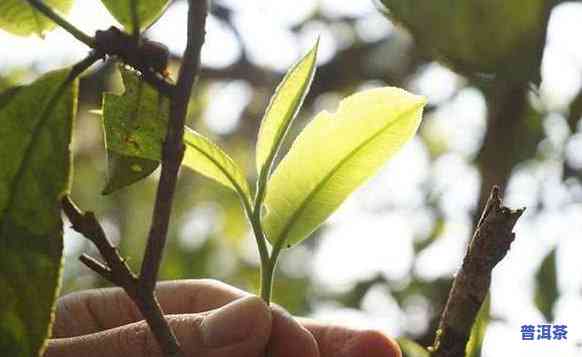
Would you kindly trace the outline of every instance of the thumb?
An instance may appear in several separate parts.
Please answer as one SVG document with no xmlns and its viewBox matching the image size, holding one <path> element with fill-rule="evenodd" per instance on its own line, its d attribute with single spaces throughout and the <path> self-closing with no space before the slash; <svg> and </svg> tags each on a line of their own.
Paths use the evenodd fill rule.
<svg viewBox="0 0 582 357">
<path fill-rule="evenodd" d="M 218 309 L 198 314 L 168 315 L 167 318 L 175 333 L 186 356 L 209 357 L 222 357 L 237 356 L 260 357 L 264 353 L 271 331 L 271 312 L 261 299 L 255 296 L 249 296 L 230 303 Z M 96 333 L 69 338 L 54 339 L 49 341 L 44 357 L 65 357 L 72 356 L 95 357 L 100 356 L 120 357 L 135 356 L 162 357 L 163 355 L 148 325 L 143 321 Z"/>
</svg>

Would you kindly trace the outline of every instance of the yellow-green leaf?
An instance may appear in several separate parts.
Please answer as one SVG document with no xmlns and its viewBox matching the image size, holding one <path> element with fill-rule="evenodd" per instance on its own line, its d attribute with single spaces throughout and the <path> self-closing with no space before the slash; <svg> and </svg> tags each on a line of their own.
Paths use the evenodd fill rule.
<svg viewBox="0 0 582 357">
<path fill-rule="evenodd" d="M 309 90 L 315 72 L 318 43 L 318 41 L 311 50 L 289 70 L 277 88 L 269 104 L 262 120 L 257 140 L 256 157 L 257 172 L 262 179 L 266 179 L 273 161 L 289 128 L 302 105 L 304 99 Z"/>
<path fill-rule="evenodd" d="M 169 0 L 136 0 L 137 4 L 137 12 L 140 30 L 144 30 L 155 22 L 162 14 L 170 2 Z M 101 0 L 102 2 L 114 18 L 122 24 L 129 34 L 133 31 L 132 16 L 132 12 L 131 8 L 133 0 Z"/>
<path fill-rule="evenodd" d="M 73 120 L 76 110 L 77 83 L 68 79 L 69 70 L 61 70 L 47 74 L 28 86 L 11 89 L 0 97 L 0 184 L 0 351 L 3 356 L 38 356 L 48 334 L 53 316 L 53 306 L 59 286 L 62 252 L 62 225 L 59 198 L 70 189 L 71 161 L 70 145 Z"/>
<path fill-rule="evenodd" d="M 430 357 L 429 351 L 425 348 L 418 344 L 414 341 L 406 338 L 399 338 L 397 341 L 402 351 L 404 357 Z"/>
<path fill-rule="evenodd" d="M 0 29 L 4 30 L 13 34 L 21 36 L 28 36 L 32 34 L 36 34 L 42 36 L 44 32 L 52 30 L 55 26 L 55 23 L 36 10 L 25 0 L 2 0 L 0 3 Z M 61 13 L 65 13 L 69 11 L 73 4 L 73 0 L 43 0 L 47 5 Z"/>
<path fill-rule="evenodd" d="M 471 333 L 468 341 L 466 347 L 465 357 L 480 357 L 486 330 L 490 321 L 490 295 L 488 294 L 486 298 L 483 302 L 477 316 L 475 321 L 471 329 Z"/>
<path fill-rule="evenodd" d="M 316 229 L 357 187 L 376 173 L 380 167 L 414 135 L 420 122 L 425 99 L 397 88 L 386 87 L 363 91 L 346 98 L 341 103 L 336 113 L 323 112 L 318 114 L 297 138 L 288 153 L 274 172 L 268 184 L 265 200 L 266 214 L 263 218 L 263 224 L 269 240 L 275 245 L 280 244 L 292 245 L 304 239 Z"/>
<path fill-rule="evenodd" d="M 184 138 L 184 142 L 186 146 L 183 162 L 182 164 L 187 167 L 232 189 L 245 199 L 250 201 L 250 192 L 247 180 L 238 166 L 221 148 L 207 138 L 186 127 Z"/>
</svg>

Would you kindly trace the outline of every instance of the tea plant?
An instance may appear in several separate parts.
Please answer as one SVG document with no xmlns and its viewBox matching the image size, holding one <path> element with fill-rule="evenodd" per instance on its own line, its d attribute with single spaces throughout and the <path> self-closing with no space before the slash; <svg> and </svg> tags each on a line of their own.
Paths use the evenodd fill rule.
<svg viewBox="0 0 582 357">
<path fill-rule="evenodd" d="M 109 11 L 124 27 L 125 32 L 114 27 L 98 32 L 94 38 L 84 34 L 58 13 L 70 10 L 72 0 L 5 0 L 0 5 L 0 28 L 17 35 L 43 34 L 58 25 L 94 50 L 86 58 L 72 67 L 44 74 L 29 85 L 10 88 L 0 96 L 0 167 L 0 292 L 3 302 L 0 308 L 0 350 L 12 355 L 32 355 L 40 353 L 47 337 L 60 278 L 62 250 L 61 207 L 75 228 L 96 245 L 105 263 L 88 256 L 80 258 L 86 265 L 114 284 L 122 287 L 137 305 L 167 355 L 181 355 L 180 347 L 163 317 L 154 290 L 167 233 L 173 195 L 180 165 L 189 168 L 229 188 L 237 194 L 256 240 L 261 262 L 261 298 L 270 303 L 275 267 L 282 250 L 303 241 L 360 185 L 368 179 L 414 135 L 419 125 L 425 100 L 398 88 L 388 87 L 365 90 L 345 98 L 334 113 L 322 111 L 298 134 L 287 154 L 279 151 L 308 92 L 316 71 L 318 43 L 289 70 L 275 91 L 262 119 L 256 146 L 257 179 L 254 191 L 235 161 L 215 143 L 184 124 L 192 88 L 198 72 L 207 6 L 205 1 L 190 0 L 188 42 L 176 84 L 168 78 L 164 46 L 140 37 L 140 33 L 158 18 L 168 4 L 167 0 L 131 1 L 102 0 Z M 111 55 L 124 64 L 119 67 L 125 88 L 122 94 L 104 93 L 101 111 L 108 158 L 112 164 L 104 194 L 109 194 L 148 176 L 161 164 L 161 175 L 145 254 L 140 273 L 134 274 L 110 242 L 93 214 L 80 211 L 68 195 L 72 176 L 70 147 L 77 108 L 79 76 L 98 60 Z M 275 168 L 278 156 L 283 157 Z"/>
</svg>

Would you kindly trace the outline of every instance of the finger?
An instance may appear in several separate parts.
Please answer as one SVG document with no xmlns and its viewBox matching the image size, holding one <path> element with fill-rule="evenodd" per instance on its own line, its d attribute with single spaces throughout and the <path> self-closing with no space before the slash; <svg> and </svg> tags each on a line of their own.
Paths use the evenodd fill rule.
<svg viewBox="0 0 582 357">
<path fill-rule="evenodd" d="M 209 357 L 224 357 L 237 356 L 260 357 L 264 353 L 271 329 L 271 314 L 267 306 L 257 297 L 250 296 L 235 301 L 211 312 L 195 314 L 168 316 L 168 320 L 181 344 L 186 356 Z M 57 357 L 72 356 L 95 357 L 107 356 L 112 357 L 142 356 L 149 357 L 159 357 L 163 356 L 155 339 L 145 322 L 139 322 L 84 336 L 49 340 L 44 357 Z"/>
<path fill-rule="evenodd" d="M 271 334 L 267 350 L 267 355 L 274 357 L 319 357 L 319 353 L 316 341 L 311 333 L 305 328 L 286 311 L 277 305 L 271 305 L 272 313 L 272 325 Z"/>
<path fill-rule="evenodd" d="M 57 301 L 56 318 L 51 335 L 56 338 L 71 337 L 94 333 L 139 321 L 144 319 L 136 306 L 121 288 L 108 288 L 86 290 L 66 295 Z M 158 283 L 156 290 L 159 302 L 165 314 L 194 313 L 215 309 L 248 294 L 240 290 L 215 280 L 203 279 L 199 280 L 185 280 L 171 281 Z"/>
<path fill-rule="evenodd" d="M 360 356 L 375 357 L 403 357 L 397 342 L 377 330 L 360 330 L 344 327 L 326 324 L 309 319 L 301 318 L 300 322 L 316 339 L 321 357 L 356 357 Z"/>
</svg>

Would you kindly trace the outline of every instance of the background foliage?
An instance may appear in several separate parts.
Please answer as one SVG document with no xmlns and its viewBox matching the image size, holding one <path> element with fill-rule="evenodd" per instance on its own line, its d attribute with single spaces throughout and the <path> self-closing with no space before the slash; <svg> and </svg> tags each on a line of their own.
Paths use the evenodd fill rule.
<svg viewBox="0 0 582 357">
<path fill-rule="evenodd" d="M 320 109 L 334 110 L 340 98 L 358 89 L 379 85 L 401 86 L 428 97 L 429 107 L 418 137 L 367 185 L 345 204 L 339 212 L 305 244 L 283 253 L 273 299 L 296 314 L 335 319 L 376 328 L 429 345 L 450 285 L 450 279 L 459 264 L 484 192 L 493 182 L 505 185 L 508 205 L 529 207 L 517 228 L 518 238 L 504 262 L 496 269 L 491 294 L 489 323 L 484 343 L 484 355 L 502 355 L 509 347 L 514 353 L 569 355 L 581 353 L 576 343 L 582 340 L 582 321 L 577 313 L 582 307 L 582 282 L 579 259 L 582 209 L 582 135 L 579 121 L 582 110 L 582 52 L 579 40 L 582 3 L 565 2 L 549 10 L 549 26 L 546 32 L 544 7 L 551 2 L 535 1 L 537 8 L 520 5 L 495 26 L 498 33 L 462 30 L 470 22 L 487 29 L 481 18 L 459 8 L 455 23 L 465 37 L 452 40 L 440 24 L 451 14 L 443 8 L 415 14 L 414 23 L 403 19 L 407 12 L 392 11 L 389 21 L 370 3 L 305 0 L 274 5 L 267 1 L 241 2 L 215 1 L 204 52 L 204 69 L 191 108 L 189 125 L 217 140 L 247 173 L 255 173 L 252 153 L 259 124 L 271 92 L 287 67 L 320 35 L 319 68 L 298 123 L 300 128 Z M 254 292 L 258 285 L 258 257 L 237 197 L 229 189 L 183 169 L 180 179 L 169 243 L 161 273 L 163 279 L 213 277 Z M 80 83 L 79 113 L 75 131 L 73 196 L 82 208 L 94 210 L 135 270 L 139 267 L 151 214 L 157 175 L 105 197 L 107 163 L 99 117 L 89 111 L 100 107 L 102 91 L 121 92 L 121 78 L 116 65 L 99 64 Z M 0 58 L 0 88 L 26 83 L 54 68 L 60 68 L 81 58 L 87 51 L 59 29 L 47 35 L 45 41 L 15 38 L 0 32 L 1 47 L 12 49 Z M 65 267 L 62 293 L 107 285 L 76 261 L 80 253 L 94 249 L 72 230 L 65 231 Z M 503 31 L 514 26 L 529 27 L 535 25 L 531 33 L 544 51 L 510 62 L 485 61 L 493 67 L 477 71 L 483 58 L 514 47 Z M 184 1 L 175 0 L 162 19 L 148 30 L 148 35 L 169 45 L 176 56 L 184 46 Z M 553 321 L 569 325 L 569 343 L 527 346 L 520 342 L 519 325 Z M 115 22 L 98 1 L 76 1 L 69 18 L 89 33 Z M 520 98 L 509 84 L 498 91 L 491 90 L 490 74 L 526 76 L 536 83 L 542 53 L 541 88 Z M 492 125 L 497 110 L 515 103 L 516 97 L 524 103 L 514 121 L 498 120 L 502 125 Z M 417 23 L 424 24 L 436 38 L 427 39 L 413 27 Z M 458 53 L 474 58 L 469 64 L 459 63 Z M 453 65 L 457 74 L 434 60 Z M 118 14 L 119 21 L 127 21 L 127 14 Z M 155 169 L 152 161 L 141 163 Z M 411 33 L 398 25 L 409 25 Z"/>
</svg>

